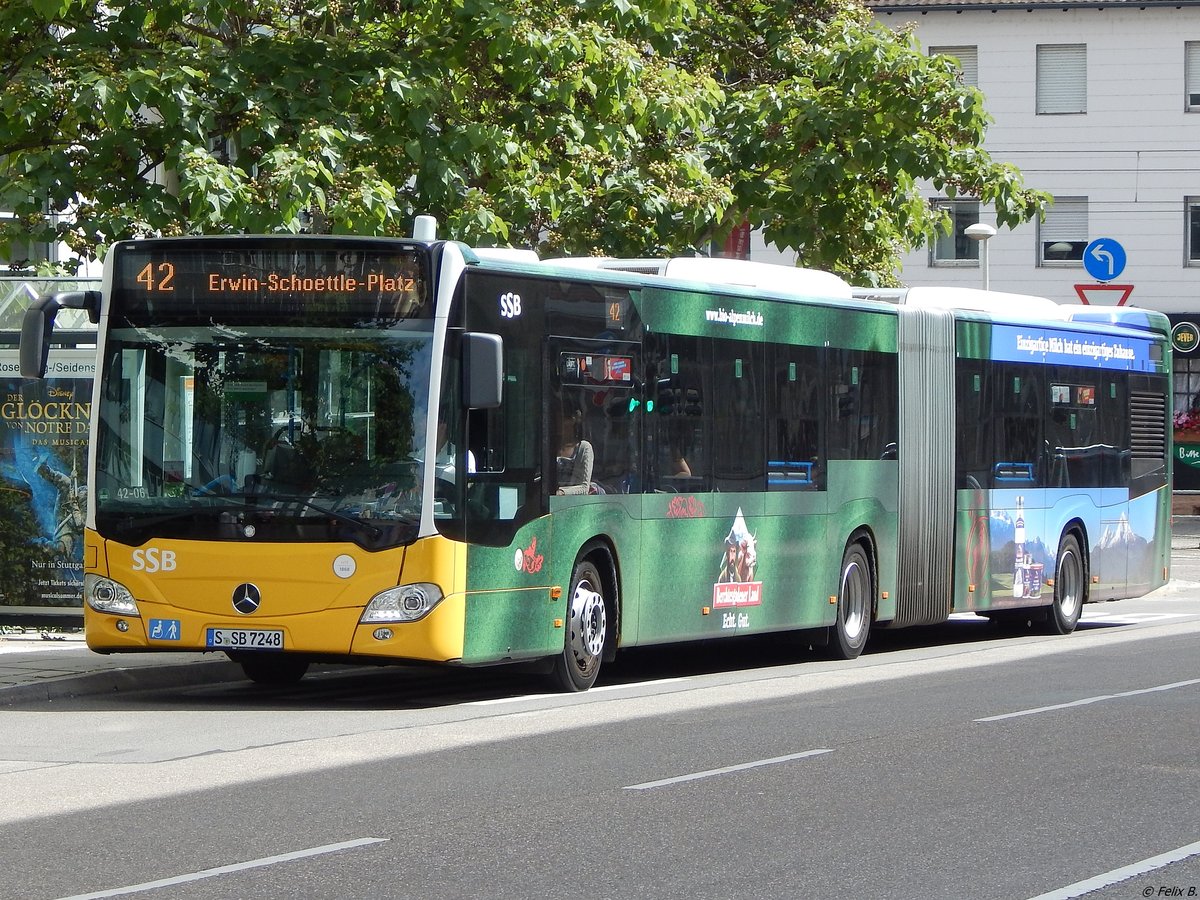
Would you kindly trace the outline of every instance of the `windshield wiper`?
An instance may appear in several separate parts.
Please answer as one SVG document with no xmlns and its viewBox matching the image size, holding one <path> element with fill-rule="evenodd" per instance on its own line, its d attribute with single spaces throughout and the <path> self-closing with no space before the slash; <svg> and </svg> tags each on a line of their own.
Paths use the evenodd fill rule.
<svg viewBox="0 0 1200 900">
<path fill-rule="evenodd" d="M 116 519 L 124 520 L 128 529 L 152 529 L 165 524 L 188 520 L 195 520 L 197 516 L 196 508 L 190 508 L 184 511 L 165 513 L 144 518 L 137 518 L 133 513 L 144 511 L 139 507 L 132 507 L 128 508 L 102 510 L 98 515 L 106 515 Z"/>
<path fill-rule="evenodd" d="M 300 496 L 254 491 L 256 492 L 220 495 L 220 499 L 236 500 L 245 509 L 256 509 L 258 500 L 287 505 L 294 504 L 314 510 L 333 519 L 364 530 L 373 538 L 377 539 L 383 535 L 382 530 L 366 520 L 344 514 Z"/>
</svg>

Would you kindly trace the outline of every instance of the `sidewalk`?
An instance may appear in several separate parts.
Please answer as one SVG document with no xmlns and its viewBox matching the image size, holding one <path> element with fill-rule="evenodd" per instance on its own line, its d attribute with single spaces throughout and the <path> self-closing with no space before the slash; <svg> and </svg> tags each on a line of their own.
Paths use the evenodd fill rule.
<svg viewBox="0 0 1200 900">
<path fill-rule="evenodd" d="M 1200 549 L 1200 516 L 1190 516 L 1174 515 L 1172 519 L 1172 549 Z"/>
<path fill-rule="evenodd" d="M 59 700 L 79 696 L 233 681 L 244 679 L 241 668 L 221 654 L 174 653 L 170 652 L 102 655 L 88 649 L 81 634 L 42 632 L 31 629 L 6 629 L 0 636 L 0 708 L 16 703 Z"/>
</svg>

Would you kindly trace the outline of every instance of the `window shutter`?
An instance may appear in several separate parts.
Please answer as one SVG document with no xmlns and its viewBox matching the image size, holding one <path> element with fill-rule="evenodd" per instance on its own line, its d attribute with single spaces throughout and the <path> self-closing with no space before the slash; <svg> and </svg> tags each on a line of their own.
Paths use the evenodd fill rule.
<svg viewBox="0 0 1200 900">
<path fill-rule="evenodd" d="M 1088 198 L 1068 198 L 1056 197 L 1048 210 L 1040 231 L 1042 242 L 1047 243 L 1057 241 L 1086 242 L 1088 234 Z"/>
<path fill-rule="evenodd" d="M 1041 45 L 1037 46 L 1036 99 L 1036 114 L 1083 113 L 1087 111 L 1087 57 L 1085 44 L 1061 44 L 1057 45 Z"/>
<path fill-rule="evenodd" d="M 978 55 L 976 46 L 958 45 L 960 46 L 952 46 L 930 47 L 930 55 L 942 55 L 955 58 L 962 74 L 962 80 L 965 85 L 978 86 Z"/>
<path fill-rule="evenodd" d="M 1187 109 L 1200 109 L 1200 42 L 1186 42 L 1185 47 L 1185 75 L 1186 105 Z"/>
</svg>

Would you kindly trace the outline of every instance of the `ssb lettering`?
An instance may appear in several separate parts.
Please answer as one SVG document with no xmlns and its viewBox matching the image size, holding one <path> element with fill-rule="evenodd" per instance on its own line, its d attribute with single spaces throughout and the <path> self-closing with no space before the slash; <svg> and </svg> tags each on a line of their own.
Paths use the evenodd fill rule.
<svg viewBox="0 0 1200 900">
<path fill-rule="evenodd" d="M 150 573 L 172 571 L 176 570 L 176 555 L 174 550 L 149 547 L 144 550 L 140 549 L 134 550 L 132 556 L 132 567 L 134 571 L 143 571 Z"/>
<path fill-rule="evenodd" d="M 500 296 L 500 313 L 503 318 L 514 318 L 519 317 L 522 313 L 522 306 L 521 295 L 510 292 Z"/>
</svg>

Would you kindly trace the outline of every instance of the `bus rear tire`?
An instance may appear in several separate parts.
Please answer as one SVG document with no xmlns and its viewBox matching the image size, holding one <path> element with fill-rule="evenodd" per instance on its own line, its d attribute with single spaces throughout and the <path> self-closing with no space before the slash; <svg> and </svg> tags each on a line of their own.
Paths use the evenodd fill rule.
<svg viewBox="0 0 1200 900">
<path fill-rule="evenodd" d="M 567 630 L 563 652 L 555 658 L 551 678 L 556 687 L 567 692 L 584 692 L 593 686 L 598 676 L 609 631 L 609 618 L 603 583 L 597 567 L 588 559 L 577 564 L 573 573 L 567 611 Z"/>
<path fill-rule="evenodd" d="M 873 606 L 873 576 L 869 558 L 862 544 L 855 543 L 848 546 L 843 557 L 837 602 L 837 615 L 835 623 L 831 630 L 830 652 L 835 658 L 849 660 L 857 658 L 865 647 L 869 635 Z"/>
<path fill-rule="evenodd" d="M 1066 635 L 1074 631 L 1081 615 L 1086 585 L 1085 567 L 1077 536 L 1072 532 L 1062 538 L 1057 557 L 1054 581 L 1054 598 L 1046 617 L 1046 629 L 1053 634 Z"/>
<path fill-rule="evenodd" d="M 231 655 L 231 659 L 240 665 L 246 677 L 254 683 L 267 685 L 288 685 L 298 683 L 306 673 L 310 665 L 309 660 L 302 657 L 256 653 Z"/>
</svg>

